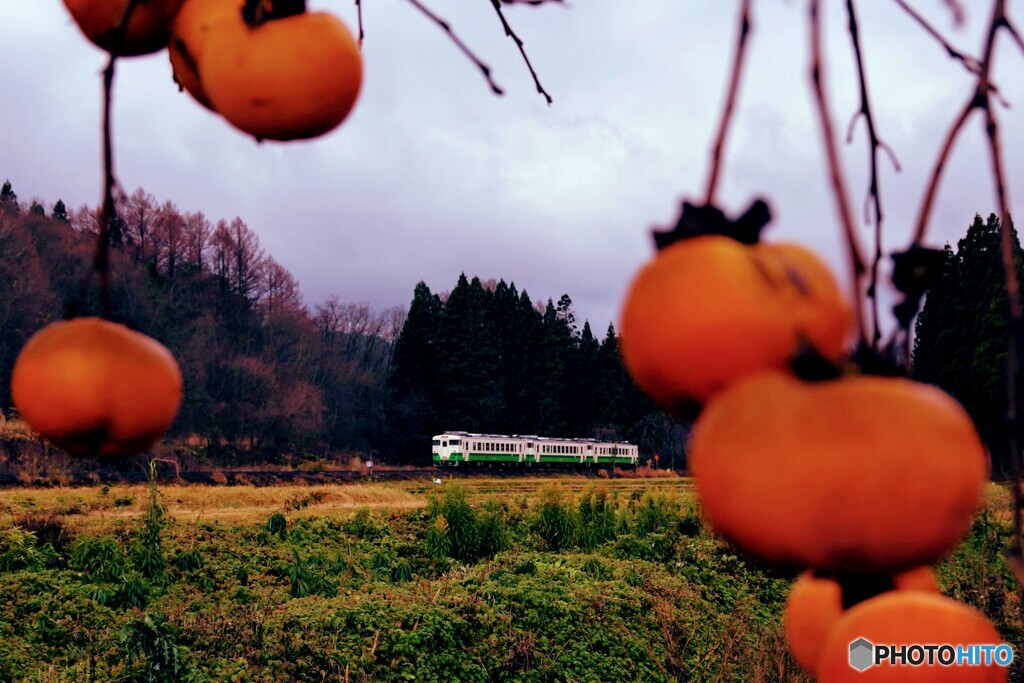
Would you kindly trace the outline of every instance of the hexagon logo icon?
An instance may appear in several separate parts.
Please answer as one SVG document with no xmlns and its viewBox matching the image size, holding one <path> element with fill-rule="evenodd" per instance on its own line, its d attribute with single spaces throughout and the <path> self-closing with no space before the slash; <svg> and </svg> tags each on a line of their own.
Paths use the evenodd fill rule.
<svg viewBox="0 0 1024 683">
<path fill-rule="evenodd" d="M 850 643 L 849 650 L 849 663 L 852 668 L 862 672 L 874 665 L 873 651 L 874 647 L 871 642 L 862 637 Z"/>
</svg>

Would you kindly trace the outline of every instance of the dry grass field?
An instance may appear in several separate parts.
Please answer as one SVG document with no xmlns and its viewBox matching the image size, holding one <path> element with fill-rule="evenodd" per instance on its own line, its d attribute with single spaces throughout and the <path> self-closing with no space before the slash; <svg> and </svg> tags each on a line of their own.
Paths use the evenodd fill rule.
<svg viewBox="0 0 1024 683">
<path fill-rule="evenodd" d="M 425 506 L 431 496 L 442 492 L 445 486 L 424 478 L 420 480 L 327 485 L 223 486 L 167 484 L 158 487 L 170 517 L 179 522 L 219 521 L 241 524 L 261 522 L 275 511 L 287 511 L 294 517 L 318 517 L 344 515 L 361 508 L 390 512 L 403 511 Z M 94 531 L 105 528 L 112 522 L 140 517 L 144 513 L 148 487 L 140 485 L 0 489 L 0 523 L 7 523 L 26 514 L 60 515 L 73 529 Z M 548 477 L 496 478 L 463 478 L 458 480 L 473 502 L 493 497 L 532 501 L 542 487 L 556 481 L 568 492 L 578 493 L 597 483 L 593 478 L 570 475 Z M 678 492 L 689 494 L 693 486 L 689 478 L 673 478 L 600 480 L 603 487 L 627 496 L 635 491 Z"/>
</svg>

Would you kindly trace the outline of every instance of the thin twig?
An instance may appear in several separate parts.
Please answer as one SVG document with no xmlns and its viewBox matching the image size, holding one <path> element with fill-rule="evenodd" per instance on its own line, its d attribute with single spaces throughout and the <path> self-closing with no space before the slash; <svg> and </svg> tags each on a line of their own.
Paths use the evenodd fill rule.
<svg viewBox="0 0 1024 683">
<path fill-rule="evenodd" d="M 945 38 L 923 17 L 903 0 L 893 0 L 908 14 L 929 34 L 943 47 L 950 57 L 958 61 L 971 73 L 976 76 L 980 75 L 982 68 L 981 62 L 976 58 L 957 49 Z M 997 86 L 990 82 L 988 86 L 990 92 L 998 99 L 1002 107 L 1010 107 L 1009 102 L 1002 96 Z M 1006 26 L 1013 33 L 1012 27 Z M 953 21 L 957 22 L 956 14 Z M 962 21 L 962 13 L 959 20 Z"/>
<path fill-rule="evenodd" d="M 491 68 L 485 63 L 456 35 L 447 22 L 429 9 L 418 0 L 406 0 L 432 21 L 445 31 L 458 48 L 475 64 L 487 81 L 493 93 L 497 95 L 503 95 L 504 91 L 494 80 L 491 74 Z"/>
<path fill-rule="evenodd" d="M 721 159 L 726 137 L 729 129 L 739 88 L 739 84 L 745 59 L 748 37 L 752 27 L 751 18 L 751 0 L 742 0 L 740 14 L 738 35 L 726 100 L 712 152 L 711 166 L 704 201 L 705 205 L 712 205 L 721 168 Z"/>
<path fill-rule="evenodd" d="M 1008 17 L 1003 17 L 1003 25 L 1020 50 L 1024 53 L 1024 41 L 1016 27 L 1010 20 Z"/>
<path fill-rule="evenodd" d="M 362 5 L 362 0 L 355 0 L 355 4 L 357 11 L 358 33 L 358 45 L 361 50 L 364 38 L 364 35 Z"/>
<path fill-rule="evenodd" d="M 868 291 L 871 301 L 872 330 L 871 339 L 871 349 L 876 350 L 881 337 L 877 288 L 879 264 L 882 257 L 882 233 L 883 215 L 878 172 L 878 153 L 881 148 L 887 151 L 898 172 L 900 167 L 891 149 L 884 143 L 878 137 L 871 108 L 856 12 L 853 0 L 847 0 L 848 26 L 856 62 L 860 95 L 860 109 L 851 122 L 847 138 L 848 143 L 852 140 L 853 124 L 863 115 L 868 136 L 870 176 L 867 202 L 871 204 L 874 210 L 874 232 L 875 248 L 870 270 Z"/>
<path fill-rule="evenodd" d="M 558 4 L 567 5 L 566 0 L 501 0 L 502 4 L 507 5 L 518 5 L 539 6 L 547 4 Z"/>
<path fill-rule="evenodd" d="M 970 116 L 979 105 L 977 95 L 972 95 L 952 126 L 940 151 L 939 156 L 934 166 L 918 217 L 914 234 L 911 244 L 922 244 L 925 238 L 930 219 L 931 212 L 937 192 L 938 185 L 954 143 Z"/>
<path fill-rule="evenodd" d="M 980 73 L 981 69 L 981 64 L 977 59 L 957 49 L 934 27 L 920 14 L 904 0 L 893 0 L 908 14 L 929 34 L 941 44 L 951 58 L 953 58 L 961 62 L 967 70 L 976 75 Z"/>
<path fill-rule="evenodd" d="M 866 270 L 865 263 L 857 237 L 845 180 L 835 139 L 833 120 L 827 101 L 822 57 L 821 28 L 819 0 L 810 0 L 809 6 L 812 61 L 811 72 L 812 89 L 820 123 L 833 194 L 846 242 L 852 281 L 852 299 L 860 344 L 865 344 L 865 328 L 862 298 L 862 279 Z"/>
<path fill-rule="evenodd" d="M 110 293 L 110 278 L 109 257 L 111 230 L 111 224 L 116 218 L 116 209 L 113 194 L 116 183 L 114 172 L 113 150 L 111 126 L 112 93 L 115 74 L 115 66 L 124 42 L 130 20 L 140 0 L 129 0 L 115 36 L 110 47 L 110 57 L 103 74 L 103 153 L 104 187 L 97 247 L 94 259 L 94 268 L 99 273 L 101 308 L 102 317 L 111 318 L 112 312 Z"/>
<path fill-rule="evenodd" d="M 544 97 L 549 105 L 552 104 L 552 98 L 542 85 L 532 64 L 524 48 L 524 43 L 513 30 L 505 17 L 501 7 L 502 0 L 491 0 L 491 3 L 497 14 L 502 24 L 506 36 L 511 38 L 515 43 L 519 50 L 523 59 L 526 64 L 533 79 L 538 93 Z"/>
</svg>

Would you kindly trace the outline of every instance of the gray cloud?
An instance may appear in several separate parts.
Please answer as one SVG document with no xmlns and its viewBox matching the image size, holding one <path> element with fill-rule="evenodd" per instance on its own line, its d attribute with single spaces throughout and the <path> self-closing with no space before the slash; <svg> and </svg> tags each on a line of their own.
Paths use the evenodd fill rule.
<svg viewBox="0 0 1024 683">
<path fill-rule="evenodd" d="M 488 3 L 435 2 L 431 4 L 490 65 L 508 95 L 493 98 L 477 71 L 436 28 L 405 2 L 364 4 L 366 85 L 354 115 L 337 132 L 311 143 L 257 145 L 175 90 L 165 55 L 121 62 L 115 116 L 119 180 L 127 190 L 138 187 L 214 218 L 241 216 L 259 234 L 264 246 L 299 279 L 310 304 L 336 292 L 344 300 L 366 300 L 378 307 L 407 303 L 420 278 L 438 291 L 450 288 L 460 272 L 514 281 L 537 299 L 567 292 L 598 331 L 616 316 L 631 275 L 650 255 L 649 229 L 674 221 L 681 198 L 701 196 L 734 37 L 734 3 L 585 1 L 565 7 L 507 9 L 555 103 L 550 109 L 537 94 L 513 44 L 505 39 Z M 71 206 L 98 202 L 100 188 L 99 75 L 105 57 L 80 36 L 59 2 L 6 3 L 0 28 L 0 61 L 5 64 L 0 112 L 3 147 L 0 175 L 11 178 L 21 198 L 63 199 Z M 757 3 L 756 32 L 721 186 L 721 200 L 727 211 L 740 211 L 754 196 L 769 196 L 777 219 L 771 237 L 806 241 L 842 269 L 843 256 L 807 87 L 807 42 L 803 3 Z M 968 92 L 970 79 L 890 3 L 861 3 L 865 51 L 879 127 L 905 167 L 903 173 L 882 172 L 891 247 L 905 240 L 940 141 Z M 935 215 L 932 242 L 956 241 L 977 211 L 986 214 L 996 207 L 977 120 L 951 160 Z M 1013 206 L 1022 205 L 1024 83 L 1014 77 L 1020 58 L 1006 42 L 996 73 L 1004 95 L 1018 107 L 1002 111 Z M 843 130 L 857 102 L 841 4 L 828 3 L 828 60 L 836 120 Z M 855 209 L 860 216 L 866 183 L 863 129 L 857 129 L 854 144 L 843 149 Z M 966 50 L 977 50 L 988 8 L 975 12 L 964 31 L 953 32 L 939 2 L 930 4 L 930 16 Z M 310 2 L 355 22 L 351 4 Z"/>
</svg>

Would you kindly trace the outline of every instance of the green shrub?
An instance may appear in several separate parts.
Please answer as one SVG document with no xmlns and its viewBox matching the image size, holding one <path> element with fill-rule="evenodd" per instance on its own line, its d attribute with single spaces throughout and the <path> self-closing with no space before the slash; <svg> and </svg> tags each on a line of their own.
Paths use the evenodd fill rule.
<svg viewBox="0 0 1024 683">
<path fill-rule="evenodd" d="M 603 485 L 595 488 L 591 486 L 581 495 L 578 506 L 579 532 L 579 545 L 584 548 L 591 549 L 616 538 L 616 513 L 615 502 L 609 497 L 607 488 Z"/>
<path fill-rule="evenodd" d="M 72 535 L 59 516 L 51 513 L 43 514 L 29 514 L 18 517 L 14 520 L 16 526 L 35 535 L 35 542 L 38 547 L 49 545 L 57 554 L 62 554 L 73 539 Z"/>
<path fill-rule="evenodd" d="M 287 521 L 284 515 L 280 512 L 274 512 L 268 519 L 264 527 L 267 532 L 278 535 L 283 540 L 285 536 L 287 528 Z"/>
<path fill-rule="evenodd" d="M 443 514 L 439 514 L 431 525 L 428 527 L 426 535 L 426 543 L 428 556 L 435 560 L 448 557 L 451 551 L 451 544 L 448 537 L 448 526 L 447 521 Z"/>
<path fill-rule="evenodd" d="M 130 565 L 144 576 L 151 579 L 161 576 L 166 566 L 166 562 L 163 553 L 162 544 L 154 543 L 151 538 L 143 536 L 134 540 L 129 547 L 128 554 Z"/>
<path fill-rule="evenodd" d="M 412 568 L 409 562 L 404 559 L 399 559 L 392 568 L 391 573 L 391 580 L 395 583 L 407 582 L 412 580 Z"/>
<path fill-rule="evenodd" d="M 477 518 L 475 512 L 466 500 L 465 490 L 457 484 L 450 484 L 446 486 L 440 507 L 440 511 L 447 522 L 447 535 L 450 547 L 449 554 L 452 558 L 465 561 L 476 560 L 479 549 L 479 542 Z"/>
<path fill-rule="evenodd" d="M 540 501 L 537 516 L 533 525 L 533 529 L 543 541 L 548 550 L 556 552 L 573 546 L 577 543 L 579 527 L 577 515 L 561 486 L 557 485 L 551 485 L 543 488 L 540 492 Z"/>
<path fill-rule="evenodd" d="M 148 683 L 172 683 L 184 680 L 190 670 L 176 641 L 176 631 L 162 614 L 147 614 L 128 623 L 121 629 L 120 638 L 125 658 L 131 665 L 141 660 L 141 664 L 132 680 L 144 681 Z"/>
<path fill-rule="evenodd" d="M 115 594 L 116 599 L 119 604 L 132 607 L 139 609 L 144 609 L 146 605 L 149 591 L 149 585 L 143 575 L 135 571 L 126 574 L 123 578 L 121 583 L 117 588 Z"/>
<path fill-rule="evenodd" d="M 387 533 L 384 528 L 376 523 L 369 508 L 364 507 L 357 510 L 352 517 L 342 526 L 346 532 L 363 540 L 371 541 L 379 539 Z"/>
<path fill-rule="evenodd" d="M 322 572 L 316 571 L 316 566 L 324 564 L 316 557 L 304 561 L 300 557 L 297 549 L 293 549 L 293 560 L 288 569 L 288 574 L 290 585 L 289 595 L 293 598 L 302 598 L 314 595 L 321 595 L 327 597 L 335 597 L 338 592 L 338 587 L 336 582 L 324 576 Z"/>
<path fill-rule="evenodd" d="M 204 564 L 202 557 L 198 551 L 189 551 L 187 552 L 179 552 L 174 561 L 174 565 L 181 571 L 186 572 L 191 572 L 202 568 Z"/>
<path fill-rule="evenodd" d="M 490 558 L 500 552 L 507 550 L 510 546 L 509 536 L 505 520 L 499 509 L 492 509 L 481 515 L 477 523 L 478 544 L 477 549 L 479 559 Z"/>
<path fill-rule="evenodd" d="M 0 529 L 0 571 L 11 571 L 37 567 L 42 563 L 43 557 L 36 545 L 36 537 L 34 532 L 24 530 L 16 526 Z"/>
<path fill-rule="evenodd" d="M 125 556 L 122 548 L 116 539 L 107 536 L 79 538 L 73 545 L 71 555 L 71 566 L 87 575 L 90 581 L 102 583 L 113 583 L 119 581 L 126 570 Z"/>
</svg>

